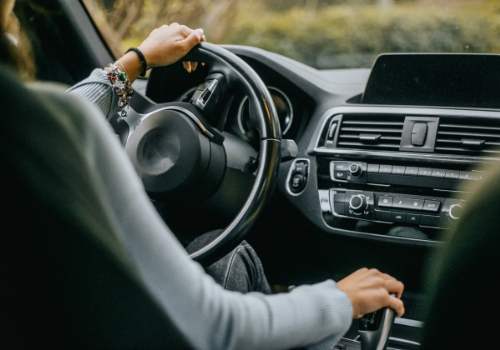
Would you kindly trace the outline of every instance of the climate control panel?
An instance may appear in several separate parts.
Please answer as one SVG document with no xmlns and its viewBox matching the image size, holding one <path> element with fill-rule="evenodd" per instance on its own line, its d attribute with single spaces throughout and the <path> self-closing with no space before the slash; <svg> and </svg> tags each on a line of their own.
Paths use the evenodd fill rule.
<svg viewBox="0 0 500 350">
<path fill-rule="evenodd" d="M 330 189 L 330 200 L 331 210 L 334 216 L 387 223 L 400 223 L 430 227 L 446 227 L 448 222 L 458 219 L 465 204 L 465 201 L 457 199 L 418 196 L 379 192 L 360 191 L 344 189 Z"/>
</svg>

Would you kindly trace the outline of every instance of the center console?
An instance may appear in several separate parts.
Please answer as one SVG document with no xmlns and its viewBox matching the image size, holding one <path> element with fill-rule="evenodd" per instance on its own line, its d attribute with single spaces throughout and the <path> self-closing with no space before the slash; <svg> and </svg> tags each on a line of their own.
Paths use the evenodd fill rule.
<svg viewBox="0 0 500 350">
<path fill-rule="evenodd" d="M 485 162 L 496 161 L 500 155 L 494 147 L 500 143 L 500 115 L 496 112 L 415 107 L 411 108 L 371 106 L 344 106 L 327 111 L 312 143 L 310 153 L 315 156 L 317 167 L 316 174 L 307 174 L 308 160 L 296 159 L 290 170 L 289 183 L 290 193 L 298 195 L 308 177 L 317 176 L 318 194 L 324 220 L 331 227 L 347 234 L 372 233 L 391 239 L 407 239 L 426 241 L 437 239 L 438 229 L 446 228 L 460 217 L 462 209 L 466 206 L 466 184 L 481 182 L 486 175 L 482 169 Z M 403 234 L 396 232 L 395 227 L 412 227 Z M 301 175 L 298 188 L 292 181 Z"/>
</svg>

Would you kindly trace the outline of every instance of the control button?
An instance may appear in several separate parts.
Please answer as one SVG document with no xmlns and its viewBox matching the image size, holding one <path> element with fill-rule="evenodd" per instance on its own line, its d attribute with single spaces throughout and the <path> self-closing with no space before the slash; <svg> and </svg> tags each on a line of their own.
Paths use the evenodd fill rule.
<svg viewBox="0 0 500 350">
<path fill-rule="evenodd" d="M 364 211 L 367 207 L 367 200 L 365 196 L 361 194 L 357 195 L 353 195 L 350 200 L 349 203 L 349 209 L 350 209 L 355 213 L 360 214 L 364 212 Z"/>
<path fill-rule="evenodd" d="M 421 210 L 423 206 L 425 200 L 408 198 L 403 198 L 402 203 L 403 201 L 402 207 L 405 209 L 417 210 Z"/>
<path fill-rule="evenodd" d="M 333 197 L 334 197 L 334 202 L 337 203 L 344 203 L 345 201 L 345 197 L 347 196 L 343 193 L 335 193 Z"/>
<path fill-rule="evenodd" d="M 345 171 L 334 171 L 334 178 L 340 180 L 346 180 L 347 176 L 347 172 Z"/>
<path fill-rule="evenodd" d="M 380 165 L 379 173 L 386 174 L 391 174 L 392 172 L 392 166 L 390 165 Z"/>
<path fill-rule="evenodd" d="M 406 213 L 404 213 L 392 212 L 392 221 L 397 222 L 406 222 Z"/>
<path fill-rule="evenodd" d="M 404 203 L 405 198 L 401 197 L 395 197 L 393 200 L 393 207 L 396 208 L 401 208 L 401 209 L 405 208 Z"/>
<path fill-rule="evenodd" d="M 426 138 L 428 126 L 427 123 L 418 122 L 413 125 L 413 126 L 411 138 L 411 144 L 415 146 L 423 146 Z"/>
<path fill-rule="evenodd" d="M 392 173 L 393 174 L 404 175 L 405 173 L 406 167 L 404 166 L 393 166 Z"/>
<path fill-rule="evenodd" d="M 343 215 L 345 214 L 345 207 L 344 203 L 336 202 L 334 204 L 334 212 L 338 214 Z"/>
<path fill-rule="evenodd" d="M 406 175 L 414 175 L 414 176 L 418 175 L 418 169 L 420 168 L 416 167 L 406 167 L 405 174 Z"/>
<path fill-rule="evenodd" d="M 380 196 L 378 200 L 378 206 L 381 207 L 392 207 L 393 198 L 392 197 L 388 197 Z"/>
<path fill-rule="evenodd" d="M 441 202 L 437 201 L 425 200 L 422 210 L 426 211 L 437 212 L 439 211 L 440 203 Z"/>
<path fill-rule="evenodd" d="M 307 163 L 298 161 L 300 162 L 296 162 L 294 170 L 294 172 L 298 172 L 304 174 L 308 173 L 307 172 Z"/>
<path fill-rule="evenodd" d="M 459 204 L 452 204 L 449 209 L 449 211 L 448 213 L 450 218 L 454 220 L 455 220 L 459 219 L 462 213 L 463 209 L 463 207 Z"/>
<path fill-rule="evenodd" d="M 421 215 L 419 214 L 413 214 L 407 213 L 406 218 L 406 222 L 412 224 L 419 224 L 420 222 Z"/>
<path fill-rule="evenodd" d="M 289 182 L 290 191 L 294 193 L 298 193 L 302 191 L 305 187 L 307 182 L 308 168 L 308 161 L 298 161 L 294 163 L 292 170 L 291 175 Z"/>
<path fill-rule="evenodd" d="M 441 177 L 441 178 L 445 177 L 446 171 L 447 170 L 439 169 L 432 169 L 432 171 L 431 176 L 434 177 Z"/>
<path fill-rule="evenodd" d="M 378 164 L 368 164 L 368 166 L 367 171 L 371 173 L 378 173 L 379 171 L 380 165 Z"/>
<path fill-rule="evenodd" d="M 464 180 L 473 180 L 473 177 L 472 172 L 465 171 L 461 171 L 459 175 L 459 179 Z"/>
<path fill-rule="evenodd" d="M 419 166 L 418 171 L 418 176 L 431 176 L 432 172 L 432 169 L 430 168 L 420 168 Z"/>
<path fill-rule="evenodd" d="M 435 216 L 421 215 L 420 221 L 420 225 L 425 226 L 439 227 L 440 219 L 440 217 L 439 216 Z"/>
<path fill-rule="evenodd" d="M 445 174 L 445 178 L 456 179 L 460 178 L 459 177 L 460 172 L 459 171 L 451 170 L 447 170 Z"/>
<path fill-rule="evenodd" d="M 375 210 L 374 215 L 375 220 L 391 222 L 392 220 L 392 212 L 389 211 Z"/>
<path fill-rule="evenodd" d="M 474 181 L 475 180 L 482 181 L 485 175 L 485 172 L 481 171 L 473 171 L 475 170 L 472 171 Z"/>
<path fill-rule="evenodd" d="M 334 162 L 334 170 L 337 171 L 347 171 L 347 162 Z"/>
<path fill-rule="evenodd" d="M 349 166 L 349 171 L 353 177 L 357 177 L 361 175 L 362 173 L 362 168 L 360 164 L 359 164 L 354 163 Z"/>
<path fill-rule="evenodd" d="M 301 174 L 299 173 L 297 173 L 293 175 L 291 181 L 291 190 L 296 193 L 301 191 L 304 188 L 306 184 L 306 178 Z"/>
</svg>

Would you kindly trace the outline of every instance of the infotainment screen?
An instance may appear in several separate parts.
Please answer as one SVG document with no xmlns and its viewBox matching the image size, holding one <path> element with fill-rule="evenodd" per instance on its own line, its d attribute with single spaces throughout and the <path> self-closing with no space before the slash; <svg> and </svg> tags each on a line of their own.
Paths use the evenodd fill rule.
<svg viewBox="0 0 500 350">
<path fill-rule="evenodd" d="M 463 107 L 480 108 L 500 108 L 500 55 L 488 54 L 385 54 L 378 57 L 373 67 L 361 103 L 368 104 Z"/>
</svg>

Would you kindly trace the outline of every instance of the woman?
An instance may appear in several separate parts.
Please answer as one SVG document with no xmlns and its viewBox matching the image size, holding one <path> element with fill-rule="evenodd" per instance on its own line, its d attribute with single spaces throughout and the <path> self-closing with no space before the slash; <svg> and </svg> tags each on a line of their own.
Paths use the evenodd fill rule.
<svg viewBox="0 0 500 350">
<path fill-rule="evenodd" d="M 305 346 L 321 349 L 331 349 L 349 327 L 352 319 L 385 307 L 392 307 L 400 317 L 405 310 L 400 298 L 403 291 L 403 284 L 390 276 L 373 269 L 360 269 L 337 283 L 331 280 L 313 285 L 294 288 L 290 293 L 267 295 L 260 293 L 241 294 L 224 290 L 205 274 L 198 264 L 192 261 L 155 211 L 126 155 L 95 105 L 64 93 L 51 85 L 37 83 L 25 89 L 1 66 L 4 83 L 21 90 L 24 99 L 37 101 L 43 108 L 36 112 L 19 114 L 18 118 L 9 118 L 2 129 L 9 134 L 9 147 L 0 147 L 15 180 L 22 176 L 28 187 L 36 188 L 28 203 L 35 202 L 33 211 L 55 208 L 70 227 L 79 227 L 100 247 L 111 254 L 124 271 L 128 271 L 138 285 L 175 325 L 191 347 L 211 349 L 279 349 Z M 139 47 L 149 67 L 172 63 L 179 59 L 203 38 L 201 32 L 174 24 L 156 29 Z M 61 221 L 43 217 L 37 219 L 34 239 L 38 239 L 42 232 L 58 246 L 66 242 L 75 251 L 50 247 L 66 258 L 50 255 L 50 262 L 62 270 L 73 261 L 73 254 L 83 257 L 83 269 L 64 276 L 73 279 L 86 278 L 87 252 L 80 245 L 72 246 L 73 233 L 60 229 Z M 99 96 L 115 96 L 112 87 L 118 75 L 126 72 L 129 82 L 145 70 L 140 55 L 136 51 L 128 53 L 112 65 L 105 77 L 100 70 L 89 79 L 101 80 L 95 101 L 103 100 Z M 6 20 L 14 1 L 0 0 L 2 50 L 0 55 L 2 62 L 14 66 L 15 48 L 5 36 Z M 4 291 L 16 290 L 18 284 L 27 279 L 9 275 L 11 264 L 3 267 L 6 280 Z M 77 288 L 66 305 L 72 305 L 88 295 Z M 11 292 L 8 299 L 15 305 L 32 302 L 30 298 L 23 298 Z M 79 310 L 85 317 L 92 312 L 100 312 L 97 302 Z M 117 105 L 110 103 L 108 112 L 98 101 L 99 108 L 107 114 L 117 110 Z M 53 289 L 68 282 L 64 279 L 44 288 Z M 91 291 L 95 289 L 90 282 L 79 285 Z M 142 344 L 146 348 L 152 339 L 146 338 Z M 21 319 L 26 322 L 37 315 L 32 315 Z M 31 268 L 23 271 L 30 274 L 37 273 Z M 5 250 L 13 250 L 5 242 Z M 57 324 L 70 322 L 64 318 Z M 89 251 L 89 262 L 94 250 Z M 17 100 L 11 99 L 9 107 Z M 19 222 L 26 226 L 31 222 Z M 4 89 L 6 96 L 10 89 Z M 22 209 L 25 202 L 19 202 Z M 93 85 L 84 83 L 77 86 Z"/>
</svg>

